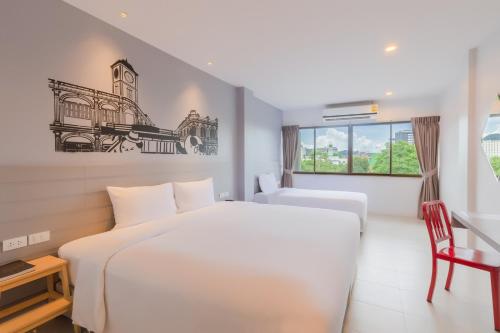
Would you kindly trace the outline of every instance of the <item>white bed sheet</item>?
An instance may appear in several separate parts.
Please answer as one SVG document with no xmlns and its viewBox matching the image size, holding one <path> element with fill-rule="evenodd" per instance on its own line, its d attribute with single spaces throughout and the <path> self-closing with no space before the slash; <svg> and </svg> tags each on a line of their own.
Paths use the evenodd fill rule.
<svg viewBox="0 0 500 333">
<path fill-rule="evenodd" d="M 320 208 L 336 210 L 347 211 L 357 214 L 360 220 L 361 231 L 363 231 L 367 220 L 367 197 L 365 193 L 358 192 L 319 190 L 291 188 L 281 188 L 273 193 L 267 194 L 260 192 L 255 194 L 254 201 L 259 203 L 287 205 L 316 208 Z"/>
<path fill-rule="evenodd" d="M 69 261 L 71 278 L 75 285 L 73 321 L 98 333 L 166 332 L 187 333 L 195 332 L 214 333 L 255 332 L 264 333 L 278 332 L 289 333 L 337 333 L 341 331 L 349 290 L 354 276 L 359 240 L 359 224 L 357 215 L 348 212 L 275 205 L 259 205 L 242 202 L 223 202 L 209 207 L 171 217 L 76 240 L 61 247 L 58 254 Z"/>
</svg>

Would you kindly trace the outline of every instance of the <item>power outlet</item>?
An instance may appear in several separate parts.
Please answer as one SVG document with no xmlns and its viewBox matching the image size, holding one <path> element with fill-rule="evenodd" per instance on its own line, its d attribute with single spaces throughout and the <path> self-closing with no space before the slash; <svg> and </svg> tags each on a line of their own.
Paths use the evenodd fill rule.
<svg viewBox="0 0 500 333">
<path fill-rule="evenodd" d="M 223 192 L 219 193 L 219 199 L 223 199 L 229 197 L 229 192 Z"/>
<path fill-rule="evenodd" d="M 32 245 L 48 241 L 50 240 L 50 231 L 45 231 L 38 233 L 28 235 L 29 245 Z"/>
<path fill-rule="evenodd" d="M 8 251 L 20 248 L 25 247 L 28 245 L 27 238 L 27 236 L 22 236 L 18 237 L 9 239 L 3 241 L 3 252 Z"/>
</svg>

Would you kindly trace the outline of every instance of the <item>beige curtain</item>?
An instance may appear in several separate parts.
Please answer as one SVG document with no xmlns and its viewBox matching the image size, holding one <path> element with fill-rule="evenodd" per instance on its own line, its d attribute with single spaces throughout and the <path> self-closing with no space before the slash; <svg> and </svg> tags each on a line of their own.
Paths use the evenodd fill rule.
<svg viewBox="0 0 500 333">
<path fill-rule="evenodd" d="M 411 119 L 417 154 L 423 178 L 423 182 L 421 188 L 418 205 L 418 216 L 421 220 L 423 217 L 421 206 L 423 202 L 439 199 L 438 159 L 438 147 L 440 130 L 439 125 L 440 116 L 432 116 L 430 117 L 419 117 Z"/>
<path fill-rule="evenodd" d="M 282 187 L 293 187 L 293 170 L 296 158 L 298 145 L 298 136 L 299 126 L 282 126 L 283 164 Z"/>
</svg>

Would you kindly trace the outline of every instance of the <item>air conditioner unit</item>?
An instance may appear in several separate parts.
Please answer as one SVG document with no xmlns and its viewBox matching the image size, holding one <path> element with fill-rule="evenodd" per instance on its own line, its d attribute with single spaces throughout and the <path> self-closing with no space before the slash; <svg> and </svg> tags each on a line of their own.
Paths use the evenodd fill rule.
<svg viewBox="0 0 500 333">
<path fill-rule="evenodd" d="M 367 122 L 376 121 L 378 113 L 378 105 L 373 101 L 361 101 L 355 102 L 333 104 L 327 105 L 325 110 L 323 112 L 323 122 L 342 122 L 346 123 L 359 122 Z"/>
</svg>

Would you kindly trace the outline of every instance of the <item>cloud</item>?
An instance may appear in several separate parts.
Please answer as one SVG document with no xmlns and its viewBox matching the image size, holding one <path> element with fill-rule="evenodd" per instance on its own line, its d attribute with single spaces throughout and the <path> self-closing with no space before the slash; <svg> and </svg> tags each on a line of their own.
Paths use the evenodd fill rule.
<svg viewBox="0 0 500 333">
<path fill-rule="evenodd" d="M 378 152 L 385 148 L 385 146 L 386 142 L 377 142 L 367 138 L 366 136 L 357 136 L 355 132 L 353 136 L 353 141 L 354 145 L 353 150 L 357 151 L 368 152 Z"/>
<path fill-rule="evenodd" d="M 348 133 L 346 132 L 340 131 L 335 128 L 328 128 L 324 134 L 316 136 L 316 141 L 317 147 L 326 147 L 330 145 L 337 148 L 342 151 L 343 150 L 347 150 L 348 140 Z M 354 150 L 366 152 L 378 152 L 384 149 L 386 146 L 387 140 L 380 141 L 376 141 L 369 138 L 365 136 L 358 136 L 355 132 L 353 135 Z M 303 143 L 301 143 L 302 146 L 308 148 L 312 148 L 314 146 Z"/>
<path fill-rule="evenodd" d="M 326 147 L 330 145 L 336 147 L 340 150 L 346 150 L 348 142 L 348 134 L 344 132 L 340 131 L 335 128 L 328 128 L 325 134 L 317 136 L 316 139 L 317 147 Z"/>
</svg>

